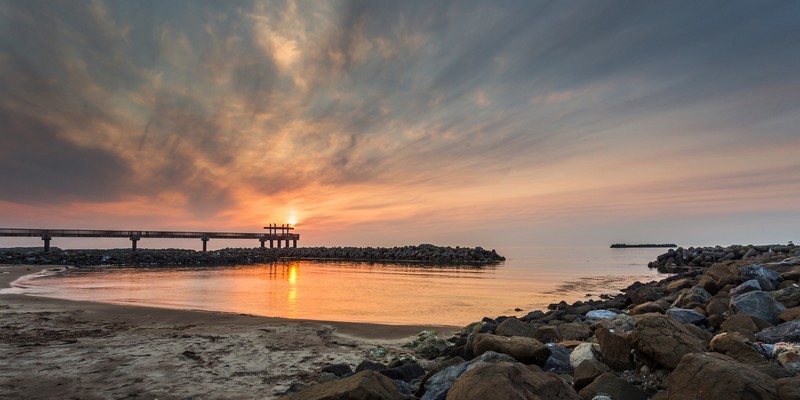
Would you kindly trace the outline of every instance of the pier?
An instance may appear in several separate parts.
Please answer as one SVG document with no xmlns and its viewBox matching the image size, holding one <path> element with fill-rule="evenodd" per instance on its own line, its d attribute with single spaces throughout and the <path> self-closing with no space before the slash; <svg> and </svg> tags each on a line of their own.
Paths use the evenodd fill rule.
<svg viewBox="0 0 800 400">
<path fill-rule="evenodd" d="M 289 232 L 295 228 L 287 224 L 271 224 L 265 228 L 267 233 L 208 232 L 162 231 L 109 230 L 48 229 L 34 229 L 0 228 L 0 237 L 40 237 L 44 242 L 44 252 L 49 252 L 52 238 L 59 237 L 112 238 L 128 238 L 131 242 L 131 251 L 136 251 L 138 240 L 150 238 L 165 239 L 187 238 L 200 239 L 202 243 L 203 252 L 207 252 L 207 242 L 212 239 L 245 239 L 258 240 L 261 248 L 265 248 L 268 241 L 270 248 L 274 248 L 276 243 L 279 249 L 284 242 L 286 247 L 296 247 L 299 239 L 299 234 Z"/>
</svg>

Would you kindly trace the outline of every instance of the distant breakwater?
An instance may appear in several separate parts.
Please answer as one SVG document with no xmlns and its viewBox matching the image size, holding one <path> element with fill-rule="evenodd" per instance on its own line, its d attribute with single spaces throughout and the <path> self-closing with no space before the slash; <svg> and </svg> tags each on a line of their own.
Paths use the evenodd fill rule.
<svg viewBox="0 0 800 400">
<path fill-rule="evenodd" d="M 610 246 L 610 248 L 672 248 L 679 247 L 675 244 L 670 243 L 666 244 L 633 244 L 619 243 L 615 243 Z"/>
<path fill-rule="evenodd" d="M 207 266 L 270 263 L 285 259 L 361 261 L 413 262 L 431 264 L 467 264 L 476 265 L 497 263 L 506 260 L 494 250 L 487 250 L 480 248 L 424 245 L 386 248 L 360 247 L 318 247 L 262 249 L 258 248 L 229 248 L 205 252 L 177 249 L 142 249 L 132 252 L 128 249 L 116 249 L 62 250 L 54 247 L 49 253 L 44 253 L 42 248 L 20 248 L 0 249 L 0 264 L 61 265 L 91 266 L 104 265 L 159 266 Z"/>
<path fill-rule="evenodd" d="M 719 246 L 709 247 L 695 247 L 671 249 L 660 255 L 647 265 L 651 268 L 655 268 L 661 273 L 675 273 L 684 272 L 699 268 L 707 268 L 717 262 L 755 259 L 766 256 L 771 257 L 783 256 L 785 257 L 800 256 L 800 247 L 790 243 L 786 245 L 734 245 L 726 247 Z"/>
</svg>

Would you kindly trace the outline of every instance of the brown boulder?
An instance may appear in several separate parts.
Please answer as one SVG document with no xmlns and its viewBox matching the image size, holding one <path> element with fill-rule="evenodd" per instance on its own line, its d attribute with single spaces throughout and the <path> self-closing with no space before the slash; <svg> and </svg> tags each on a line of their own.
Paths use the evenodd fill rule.
<svg viewBox="0 0 800 400">
<path fill-rule="evenodd" d="M 650 301 L 637 305 L 630 310 L 630 315 L 639 315 L 647 313 L 657 313 L 664 314 L 665 310 L 663 307 L 656 302 Z"/>
<path fill-rule="evenodd" d="M 765 361 L 764 357 L 756 350 L 752 347 L 750 339 L 742 333 L 736 332 L 725 332 L 717 335 L 710 341 L 710 349 L 715 352 L 724 354 L 742 363 L 753 364 L 761 363 Z"/>
<path fill-rule="evenodd" d="M 394 399 L 401 400 L 405 398 L 399 391 L 393 381 L 389 378 L 377 372 L 373 371 L 367 370 L 343 379 L 314 385 L 304 390 L 285 397 L 284 398 L 290 400 L 333 400 L 337 399 L 360 400 L 369 400 Z"/>
<path fill-rule="evenodd" d="M 626 370 L 632 367 L 631 354 L 631 348 L 628 339 L 628 335 L 624 332 L 615 329 L 601 328 L 595 334 L 600 347 L 600 353 L 602 358 L 606 365 L 616 370 Z"/>
<path fill-rule="evenodd" d="M 647 400 L 646 394 L 640 389 L 624 379 L 618 377 L 612 373 L 603 373 L 590 384 L 584 388 L 579 393 L 580 397 L 585 400 L 591 400 L 596 396 L 602 394 L 606 395 L 612 399 L 639 400 Z"/>
<path fill-rule="evenodd" d="M 778 316 L 780 320 L 786 322 L 800 319 L 800 306 L 796 307 L 790 308 L 782 312 Z"/>
<path fill-rule="evenodd" d="M 594 381 L 598 377 L 604 373 L 611 370 L 604 364 L 596 360 L 588 359 L 582 361 L 574 371 L 574 383 L 573 385 L 576 390 L 580 390 Z"/>
<path fill-rule="evenodd" d="M 579 400 L 580 398 L 572 388 L 554 373 L 544 372 L 536 372 L 519 363 L 499 362 L 479 366 L 465 373 L 455 381 L 448 393 L 447 399 L 452 400 L 488 399 L 563 400 Z"/>
<path fill-rule="evenodd" d="M 518 336 L 506 337 L 483 333 L 479 333 L 474 336 L 472 343 L 472 349 L 475 356 L 479 356 L 488 351 L 493 351 L 511 356 L 518 361 L 525 364 L 535 364 L 539 366 L 543 366 L 549 357 L 551 352 L 549 348 L 537 340 L 532 338 Z"/>
<path fill-rule="evenodd" d="M 584 340 L 592 336 L 593 332 L 586 324 L 577 322 L 575 323 L 566 323 L 558 325 L 558 331 L 560 340 Z"/>
<path fill-rule="evenodd" d="M 795 377 L 778 379 L 775 381 L 775 385 L 777 392 L 778 400 L 800 400 L 800 376 Z"/>
<path fill-rule="evenodd" d="M 712 298 L 711 294 L 701 287 L 695 286 L 681 291 L 673 304 L 673 307 L 682 308 L 692 308 L 696 306 L 700 306 L 704 308 L 706 303 Z"/>
<path fill-rule="evenodd" d="M 705 310 L 707 314 L 722 314 L 729 310 L 730 297 L 713 297 L 706 305 Z"/>
<path fill-rule="evenodd" d="M 770 293 L 774 299 L 786 307 L 789 308 L 800 306 L 800 286 L 793 286 L 789 287 L 786 287 Z"/>
<path fill-rule="evenodd" d="M 706 270 L 705 276 L 713 279 L 717 287 L 724 289 L 724 286 L 731 284 L 736 284 L 741 281 L 741 277 L 738 264 L 727 262 L 721 262 L 714 264 Z"/>
<path fill-rule="evenodd" d="M 629 295 L 632 303 L 638 305 L 650 301 L 654 301 L 660 298 L 661 296 L 658 291 L 652 287 L 648 285 L 644 285 L 632 291 Z"/>
<path fill-rule="evenodd" d="M 633 331 L 629 337 L 632 347 L 641 355 L 669 369 L 675 368 L 683 356 L 688 353 L 705 352 L 705 347 L 702 341 L 696 337 L 693 333 L 670 317 L 661 315 L 649 314 L 640 317 Z"/>
<path fill-rule="evenodd" d="M 496 328 L 495 333 L 501 336 L 519 336 L 532 337 L 536 329 L 531 324 L 521 321 L 516 318 L 507 318 Z"/>
<path fill-rule="evenodd" d="M 754 341 L 754 335 L 763 329 L 772 325 L 756 317 L 742 314 L 737 314 L 729 317 L 721 324 L 720 328 L 722 332 L 739 332 L 745 334 L 748 338 L 752 336 Z"/>
<path fill-rule="evenodd" d="M 533 337 L 537 340 L 543 343 L 557 342 L 560 341 L 560 334 L 557 326 L 553 325 L 545 325 L 540 327 L 534 332 Z"/>
<path fill-rule="evenodd" d="M 721 399 L 730 400 L 772 400 L 777 399 L 774 379 L 758 371 L 752 366 L 738 362 L 727 356 L 717 353 L 689 353 L 684 356 L 669 377 L 668 390 L 668 397 L 672 399 L 693 400 Z"/>
</svg>

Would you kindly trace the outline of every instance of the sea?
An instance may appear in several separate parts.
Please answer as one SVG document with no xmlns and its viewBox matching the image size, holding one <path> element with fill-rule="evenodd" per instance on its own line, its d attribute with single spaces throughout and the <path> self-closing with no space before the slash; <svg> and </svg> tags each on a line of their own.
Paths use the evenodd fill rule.
<svg viewBox="0 0 800 400">
<path fill-rule="evenodd" d="M 464 265 L 433 266 L 408 263 L 317 261 L 285 261 L 269 264 L 193 268 L 181 267 L 112 267 L 72 268 L 29 275 L 13 283 L 13 288 L 2 291 L 64 299 L 181 309 L 215 311 L 297 319 L 406 325 L 440 325 L 463 326 L 486 317 L 524 315 L 533 310 L 546 310 L 549 304 L 564 300 L 570 303 L 580 300 L 597 299 L 604 294 L 615 294 L 635 281 L 648 282 L 666 277 L 646 266 L 666 249 L 652 248 L 611 249 L 607 247 L 507 247 L 495 249 L 507 260 L 499 264 L 482 266 Z"/>
</svg>

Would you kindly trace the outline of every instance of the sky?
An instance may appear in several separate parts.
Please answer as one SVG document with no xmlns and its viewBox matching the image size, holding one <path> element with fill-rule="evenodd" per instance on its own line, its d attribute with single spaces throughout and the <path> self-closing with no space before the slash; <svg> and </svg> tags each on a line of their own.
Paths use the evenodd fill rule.
<svg viewBox="0 0 800 400">
<path fill-rule="evenodd" d="M 687 246 L 800 242 L 800 2 L 708 1 L 322 1 L 0 1 L 0 227 L 229 231 L 259 232 L 268 223 L 293 223 L 303 245 L 389 246 L 425 243 L 472 246 L 603 245 L 614 243 L 672 242 Z M 14 245 L 19 239 L 0 238 L 0 245 Z"/>
</svg>

